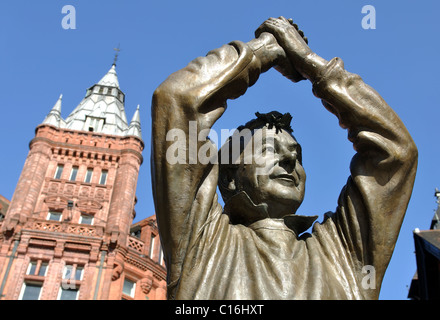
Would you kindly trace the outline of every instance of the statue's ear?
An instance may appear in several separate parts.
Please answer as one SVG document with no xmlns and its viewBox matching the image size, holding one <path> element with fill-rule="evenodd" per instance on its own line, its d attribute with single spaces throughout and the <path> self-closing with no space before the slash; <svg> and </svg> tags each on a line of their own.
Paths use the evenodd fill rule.
<svg viewBox="0 0 440 320">
<path fill-rule="evenodd" d="M 234 192 L 236 189 L 236 177 L 235 179 L 236 173 L 236 168 L 228 166 L 228 167 L 223 168 L 221 171 L 220 177 L 219 178 L 221 186 L 231 192 Z"/>
<path fill-rule="evenodd" d="M 236 193 L 237 189 L 237 183 L 236 176 L 237 168 L 233 166 L 220 166 L 220 171 L 218 183 L 220 191 L 225 202 L 232 196 Z"/>
<path fill-rule="evenodd" d="M 231 191 L 235 191 L 236 189 L 235 178 L 233 178 L 230 180 L 229 181 L 227 188 Z"/>
</svg>

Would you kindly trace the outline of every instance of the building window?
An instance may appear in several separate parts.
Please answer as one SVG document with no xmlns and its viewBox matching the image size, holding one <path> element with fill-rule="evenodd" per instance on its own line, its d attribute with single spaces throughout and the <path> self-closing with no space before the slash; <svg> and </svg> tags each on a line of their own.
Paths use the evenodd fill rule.
<svg viewBox="0 0 440 320">
<path fill-rule="evenodd" d="M 72 168 L 69 180 L 71 181 L 75 181 L 77 176 L 78 171 L 78 167 L 76 166 L 72 167 Z"/>
<path fill-rule="evenodd" d="M 81 214 L 79 223 L 81 224 L 92 225 L 94 220 L 94 217 L 92 215 L 84 214 L 85 213 Z"/>
<path fill-rule="evenodd" d="M 64 166 L 62 165 L 58 165 L 56 169 L 55 176 L 54 174 L 54 179 L 61 179 L 61 177 L 63 170 Z"/>
<path fill-rule="evenodd" d="M 21 300 L 39 300 L 41 295 L 42 289 L 47 272 L 48 268 L 48 262 L 40 260 L 31 260 L 26 271 L 26 274 L 24 278 L 24 283 L 21 290 L 19 298 Z"/>
<path fill-rule="evenodd" d="M 139 229 L 133 230 L 132 228 L 131 233 L 130 235 L 139 239 L 141 238 L 141 235 L 142 231 L 139 227 Z"/>
<path fill-rule="evenodd" d="M 67 265 L 64 267 L 63 274 L 63 279 L 66 280 L 70 280 L 81 281 L 83 277 L 84 266 L 79 266 L 76 264 L 72 264 L 74 265 Z"/>
<path fill-rule="evenodd" d="M 123 292 L 122 290 L 123 295 L 125 295 L 131 298 L 134 298 L 135 295 L 136 283 L 128 279 L 125 279 L 124 281 L 123 288 Z"/>
<path fill-rule="evenodd" d="M 30 262 L 27 270 L 26 275 L 39 276 L 43 277 L 46 276 L 47 268 L 48 264 L 47 262 L 43 262 L 40 260 L 35 260 Z"/>
<path fill-rule="evenodd" d="M 25 282 L 23 285 L 19 298 L 19 300 L 39 300 L 41 295 L 42 287 L 43 283 L 37 283 Z"/>
<path fill-rule="evenodd" d="M 62 217 L 62 213 L 61 212 L 51 211 L 50 211 L 47 216 L 47 220 L 54 221 L 61 221 Z"/>
<path fill-rule="evenodd" d="M 93 169 L 89 168 L 88 167 L 86 174 L 84 182 L 87 183 L 91 183 L 93 173 Z"/>
<path fill-rule="evenodd" d="M 100 118 L 87 116 L 86 119 L 84 126 L 84 130 L 91 132 L 98 132 L 102 131 L 102 130 L 105 120 L 104 118 Z"/>
<path fill-rule="evenodd" d="M 0 213 L 0 222 L 4 220 L 5 217 L 4 214 Z"/>
<path fill-rule="evenodd" d="M 102 170 L 100 179 L 99 184 L 101 185 L 105 185 L 106 183 L 108 172 L 107 170 Z"/>
<path fill-rule="evenodd" d="M 155 240 L 155 236 L 153 235 L 151 235 L 151 238 L 149 252 L 149 256 L 152 260 L 154 252 Z"/>
<path fill-rule="evenodd" d="M 69 264 L 64 267 L 62 277 L 62 281 L 60 289 L 58 293 L 58 300 L 78 300 L 78 297 L 82 279 L 83 279 L 84 267 L 76 264 Z"/>
<path fill-rule="evenodd" d="M 163 265 L 163 253 L 162 246 L 161 248 L 160 246 L 159 257 L 158 261 L 160 265 Z"/>
<path fill-rule="evenodd" d="M 58 294 L 58 300 L 78 300 L 78 298 L 79 288 L 65 288 L 61 287 Z"/>
</svg>

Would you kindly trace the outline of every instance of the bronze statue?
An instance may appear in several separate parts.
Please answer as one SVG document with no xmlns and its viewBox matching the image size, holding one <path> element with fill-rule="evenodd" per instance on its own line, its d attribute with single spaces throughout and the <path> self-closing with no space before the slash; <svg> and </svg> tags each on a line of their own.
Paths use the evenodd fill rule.
<svg viewBox="0 0 440 320">
<path fill-rule="evenodd" d="M 169 76 L 155 91 L 152 106 L 153 142 L 152 149 L 152 179 L 157 218 L 168 274 L 168 299 L 377 299 L 384 274 L 391 257 L 412 190 L 417 166 L 417 148 L 402 122 L 376 91 L 364 83 L 360 77 L 344 70 L 343 62 L 337 58 L 327 61 L 311 51 L 302 31 L 290 20 L 281 17 L 268 19 L 256 30 L 256 39 L 246 43 L 235 41 L 196 59 L 183 69 Z M 305 172 L 302 166 L 301 147 L 291 133 L 290 116 L 277 113 L 257 114 L 257 118 L 239 129 L 249 129 L 252 134 L 251 140 L 257 140 L 255 131 L 262 132 L 260 148 L 254 148 L 250 163 L 243 154 L 248 142 L 239 141 L 240 153 L 237 159 L 219 155 L 220 163 L 194 161 L 191 157 L 191 128 L 197 128 L 197 135 L 210 129 L 226 110 L 226 100 L 240 97 L 256 82 L 260 75 L 273 67 L 295 83 L 306 78 L 312 82 L 314 95 L 322 100 L 325 107 L 338 117 L 341 126 L 348 130 L 348 137 L 356 151 L 350 166 L 351 174 L 340 195 L 336 212 L 326 213 L 322 223 L 314 223 L 312 233 L 304 233 L 313 223 L 316 217 L 294 215 L 304 197 Z M 187 134 L 182 161 L 169 161 L 170 149 L 177 140 L 166 135 L 175 128 Z M 195 140 L 197 151 L 212 145 L 206 136 Z M 223 209 L 218 202 L 217 184 L 220 188 L 225 204 Z M 232 145 L 230 140 L 220 149 L 227 150 Z M 375 276 L 369 284 L 365 280 L 367 274 Z"/>
</svg>

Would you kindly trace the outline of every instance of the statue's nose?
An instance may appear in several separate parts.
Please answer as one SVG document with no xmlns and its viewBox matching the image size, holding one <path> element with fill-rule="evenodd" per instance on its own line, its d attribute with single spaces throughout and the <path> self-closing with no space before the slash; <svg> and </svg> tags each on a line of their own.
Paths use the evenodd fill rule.
<svg viewBox="0 0 440 320">
<path fill-rule="evenodd" d="M 284 154 L 280 160 L 279 165 L 285 169 L 287 171 L 285 172 L 292 173 L 295 168 L 297 160 L 297 156 L 296 152 L 290 153 L 291 152 Z"/>
</svg>

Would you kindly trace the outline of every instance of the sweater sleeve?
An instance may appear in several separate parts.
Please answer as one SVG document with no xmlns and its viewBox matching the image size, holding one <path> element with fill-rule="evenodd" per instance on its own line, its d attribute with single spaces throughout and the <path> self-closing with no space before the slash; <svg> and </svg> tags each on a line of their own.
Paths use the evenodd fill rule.
<svg viewBox="0 0 440 320">
<path fill-rule="evenodd" d="M 334 223 L 341 242 L 352 259 L 356 268 L 360 269 L 364 266 L 374 266 L 376 277 L 377 289 L 373 295 L 377 293 L 392 254 L 411 195 L 416 173 L 418 152 L 410 135 L 400 119 L 375 90 L 363 82 L 360 76 L 345 71 L 341 58 L 333 58 L 320 72 L 313 84 L 313 91 L 327 109 L 338 117 L 340 126 L 348 130 L 348 138 L 352 143 L 356 152 L 350 164 L 350 176 L 339 197 L 337 210 L 323 223 Z"/>
<path fill-rule="evenodd" d="M 261 64 L 250 47 L 244 43 L 237 41 L 210 52 L 206 56 L 195 59 L 187 66 L 168 77 L 154 92 L 152 104 L 152 155 L 151 162 L 153 194 L 164 256 L 168 270 L 169 289 L 172 296 L 172 289 L 178 281 L 185 256 L 194 243 L 206 223 L 222 210 L 217 198 L 218 164 L 210 162 L 202 163 L 198 157 L 199 151 L 217 147 L 212 144 L 203 132 L 207 132 L 225 111 L 227 99 L 234 99 L 244 94 L 249 86 L 255 83 L 261 72 Z"/>
</svg>

